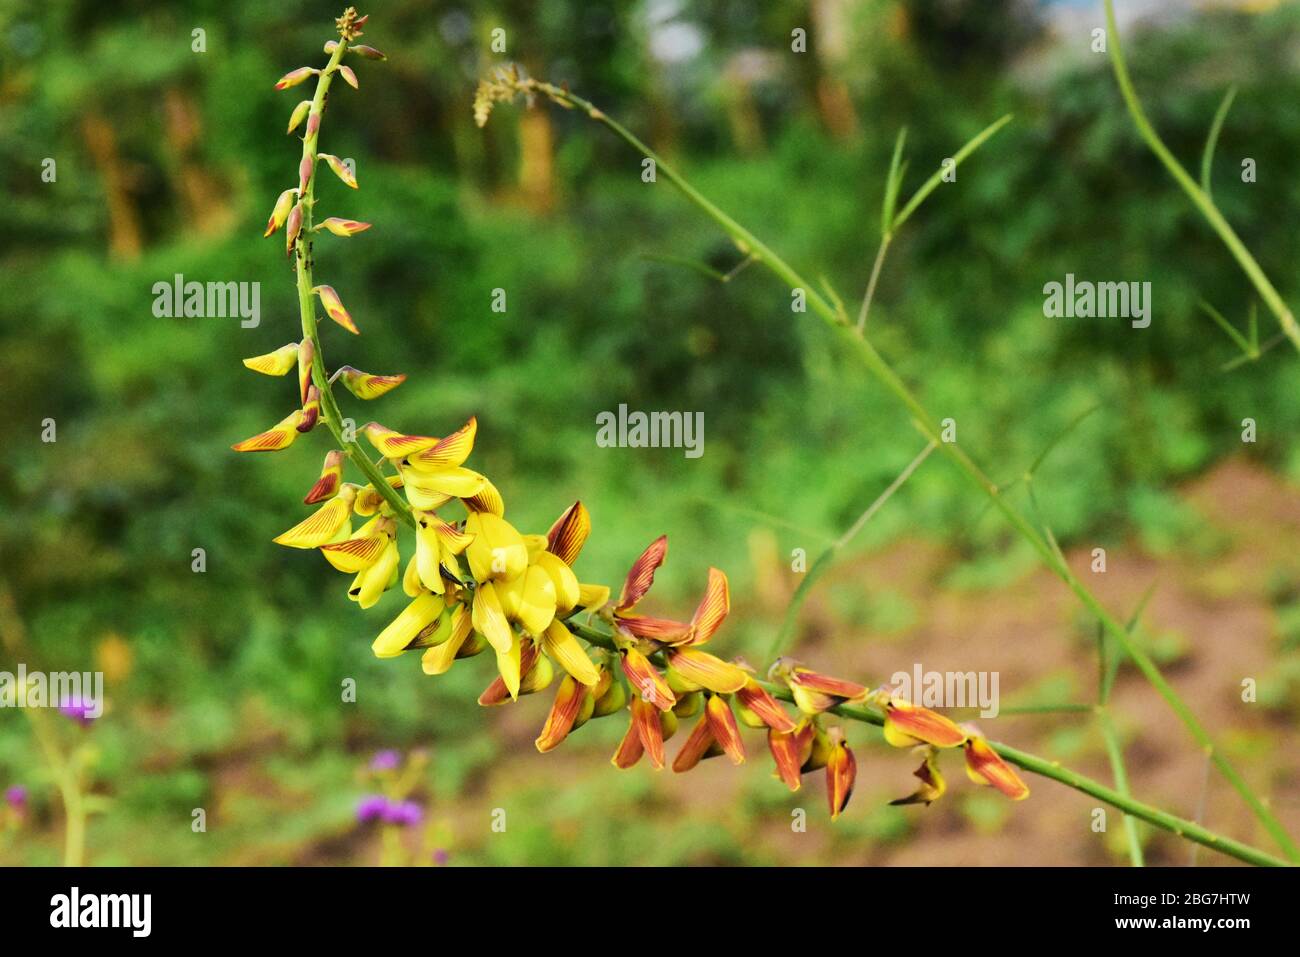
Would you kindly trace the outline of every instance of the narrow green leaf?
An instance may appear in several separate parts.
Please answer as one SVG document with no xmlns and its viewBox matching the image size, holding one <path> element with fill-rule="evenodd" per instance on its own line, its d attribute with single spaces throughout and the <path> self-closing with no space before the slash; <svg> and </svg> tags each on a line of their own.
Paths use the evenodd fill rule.
<svg viewBox="0 0 1300 957">
<path fill-rule="evenodd" d="M 1202 155 L 1200 184 L 1202 189 L 1207 196 L 1211 194 L 1211 164 L 1221 130 L 1236 94 L 1236 87 L 1232 86 L 1226 93 L 1215 114 L 1207 136 Z"/>
<path fill-rule="evenodd" d="M 914 193 L 902 210 L 892 220 L 891 226 L 894 230 L 901 226 L 939 184 L 942 180 L 944 170 L 942 166 Z M 973 153 L 1012 119 L 1012 114 L 1007 114 L 991 124 L 961 147 L 953 156 L 955 169 L 963 160 Z"/>
<path fill-rule="evenodd" d="M 1254 359 L 1256 351 L 1249 341 L 1224 317 L 1210 304 L 1202 299 L 1199 304 L 1201 308 L 1238 346 L 1247 357 Z"/>
<path fill-rule="evenodd" d="M 897 135 L 887 179 L 883 202 L 881 224 L 882 236 L 889 234 L 892 230 L 898 195 L 905 166 L 902 162 L 902 155 L 907 133 L 906 127 L 902 127 Z"/>
</svg>

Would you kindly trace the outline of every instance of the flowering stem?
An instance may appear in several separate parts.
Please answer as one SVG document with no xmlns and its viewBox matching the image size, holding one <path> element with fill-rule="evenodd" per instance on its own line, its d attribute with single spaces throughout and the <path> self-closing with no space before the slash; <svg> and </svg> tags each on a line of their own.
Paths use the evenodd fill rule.
<svg viewBox="0 0 1300 957">
<path fill-rule="evenodd" d="M 1093 796 L 1127 814 L 1182 837 L 1249 863 L 1262 866 L 1288 866 L 1287 862 L 1263 851 L 1214 832 L 1198 824 L 1137 800 L 1130 795 L 1108 787 L 1079 773 L 1063 768 L 1059 763 L 989 740 L 990 746 L 1007 761 L 1029 772 L 1052 779 L 1073 789 Z M 618 650 L 612 635 L 569 618 L 565 625 L 571 632 L 592 644 L 614 652 Z M 883 727 L 885 717 L 876 710 L 862 706 L 841 704 L 829 710 L 846 719 Z M 793 693 L 784 685 L 760 679 L 754 680 L 772 696 L 793 703 Z"/>
<path fill-rule="evenodd" d="M 377 489 L 397 517 L 413 528 L 414 522 L 409 506 L 384 477 L 355 439 L 346 439 L 343 432 L 342 417 L 325 364 L 316 316 L 313 275 L 313 224 L 314 190 L 318 168 L 319 119 L 322 115 L 332 79 L 348 47 L 348 39 L 340 37 L 328 63 L 319 75 L 307 120 L 307 131 L 303 138 L 302 157 L 310 160 L 312 172 L 300 201 L 303 215 L 301 233 L 296 245 L 296 277 L 303 337 L 313 344 L 312 380 L 320 394 L 321 415 L 336 441 L 373 487 Z"/>
<path fill-rule="evenodd" d="M 807 304 L 831 327 L 841 333 L 871 374 L 903 405 L 924 437 L 937 444 L 968 480 L 987 495 L 994 506 L 1101 623 L 1181 721 L 1291 861 L 1300 863 L 1300 850 L 1269 809 L 1216 747 L 1207 731 L 1162 674 L 1153 660 L 1135 643 L 1122 623 L 1079 581 L 1051 543 L 1037 531 L 1029 520 L 1000 494 L 998 487 L 955 441 L 943 441 L 937 421 L 866 337 L 857 331 L 842 310 L 838 310 L 770 248 L 705 197 L 633 133 L 586 100 L 554 84 L 525 79 L 519 86 L 541 93 L 564 106 L 581 110 L 591 119 L 607 127 L 624 142 L 655 162 L 656 168 L 690 200 L 723 229 L 743 252 L 752 255 L 790 287 L 805 290 Z M 1273 290 L 1255 264 L 1254 270 L 1268 290 Z M 1275 291 L 1272 300 L 1285 311 Z"/>
<path fill-rule="evenodd" d="M 1105 0 L 1108 50 L 1118 85 L 1128 111 L 1139 134 L 1226 245 L 1280 324 L 1285 334 L 1300 351 L 1300 329 L 1291 311 L 1255 259 L 1220 212 L 1206 188 L 1202 189 L 1162 141 L 1147 117 L 1132 85 L 1125 60 L 1115 18 L 1112 0 Z M 1213 138 L 1217 140 L 1217 127 L 1213 132 Z M 1222 121 L 1216 116 L 1216 127 Z"/>
</svg>

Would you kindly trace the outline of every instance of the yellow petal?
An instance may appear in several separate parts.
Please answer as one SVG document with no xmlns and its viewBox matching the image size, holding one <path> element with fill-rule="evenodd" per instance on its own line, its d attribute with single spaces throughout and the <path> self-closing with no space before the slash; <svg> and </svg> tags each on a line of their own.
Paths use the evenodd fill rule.
<svg viewBox="0 0 1300 957">
<path fill-rule="evenodd" d="M 511 634 L 512 640 L 508 648 L 503 651 L 498 649 L 496 655 L 499 674 L 507 689 L 512 699 L 517 699 L 520 687 L 521 651 L 521 642 L 519 636 Z"/>
<path fill-rule="evenodd" d="M 555 620 L 549 625 L 541 639 L 541 647 L 543 652 L 552 658 L 570 675 L 580 683 L 586 686 L 594 686 L 600 678 L 599 671 L 588 655 L 586 651 L 562 622 Z"/>
<path fill-rule="evenodd" d="M 609 602 L 611 592 L 609 586 L 588 584 L 580 584 L 579 593 L 579 600 L 576 607 L 587 609 L 593 609 L 600 608 Z"/>
<path fill-rule="evenodd" d="M 232 449 L 238 452 L 278 451 L 288 447 L 295 441 L 299 434 L 298 427 L 304 420 L 302 409 L 296 409 L 270 429 L 232 445 Z"/>
<path fill-rule="evenodd" d="M 422 655 L 422 669 L 425 674 L 435 675 L 445 673 L 455 661 L 462 647 L 473 631 L 471 615 L 468 609 L 462 604 L 456 606 L 451 618 L 451 634 L 445 642 L 431 647 Z"/>
<path fill-rule="evenodd" d="M 749 675 L 741 668 L 708 653 L 694 648 L 676 648 L 665 651 L 667 663 L 689 681 L 709 690 L 723 694 L 735 693 L 745 687 L 749 681 Z"/>
<path fill-rule="evenodd" d="M 475 580 L 481 581 L 514 579 L 526 570 L 528 559 L 526 545 L 517 530 L 502 518 L 490 512 L 470 512 L 466 522 L 466 532 L 475 537 L 465 551 Z"/>
<path fill-rule="evenodd" d="M 434 471 L 420 471 L 413 468 L 402 468 L 402 476 L 408 490 L 415 489 L 422 495 L 433 496 L 440 494 L 447 497 L 466 498 L 472 497 L 483 489 L 486 478 L 479 473 L 460 467 L 453 467 Z"/>
<path fill-rule="evenodd" d="M 319 478 L 304 500 L 304 504 L 316 504 L 336 496 L 341 484 L 342 470 L 344 454 L 341 450 L 332 450 L 326 455 Z"/>
<path fill-rule="evenodd" d="M 474 629 L 486 639 L 499 654 L 507 652 L 512 644 L 517 642 L 505 614 L 494 583 L 485 581 L 476 589 L 473 601 L 472 618 Z M 516 675 L 516 693 L 518 675 Z"/>
<path fill-rule="evenodd" d="M 273 542 L 286 546 L 306 549 L 319 547 L 331 541 L 339 530 L 350 518 L 352 506 L 352 496 L 342 494 L 323 505 L 308 518 L 275 538 Z"/>
<path fill-rule="evenodd" d="M 349 591 L 349 597 L 356 601 L 364 609 L 372 607 L 387 589 L 394 580 L 400 560 L 398 549 L 394 539 L 390 539 L 384 551 L 378 561 L 358 574 Z"/>
<path fill-rule="evenodd" d="M 375 448 L 386 458 L 399 459 L 436 444 L 440 440 L 435 437 L 406 435 L 387 428 L 376 422 L 371 422 L 364 427 L 363 432 Z"/>
<path fill-rule="evenodd" d="M 401 385 L 407 378 L 405 374 L 389 375 L 377 375 L 366 373 L 349 366 L 342 366 L 336 373 L 344 386 L 356 397 L 363 400 L 373 400 L 386 394 Z"/>
<path fill-rule="evenodd" d="M 705 593 L 690 623 L 694 626 L 692 644 L 701 644 L 707 641 L 718 629 L 729 612 L 730 605 L 728 580 L 725 573 L 715 568 L 710 568 Z"/>
<path fill-rule="evenodd" d="M 415 598 L 424 590 L 419 574 L 417 558 L 414 554 L 407 563 L 403 578 L 403 590 L 408 597 Z M 442 594 L 441 588 L 436 593 Z"/>
<path fill-rule="evenodd" d="M 298 343 L 289 343 L 270 353 L 242 360 L 244 365 L 251 370 L 269 376 L 283 376 L 296 366 L 298 353 Z"/>
<path fill-rule="evenodd" d="M 474 445 L 477 427 L 476 418 L 472 417 L 460 430 L 438 441 L 436 445 L 410 456 L 409 461 L 411 467 L 417 470 L 435 470 L 439 471 L 459 466 L 467 459 Z"/>
<path fill-rule="evenodd" d="M 344 572 L 355 574 L 372 565 L 379 559 L 387 545 L 387 537 L 366 536 L 368 537 L 352 537 L 341 542 L 325 544 L 319 547 L 323 555 L 335 569 Z"/>
<path fill-rule="evenodd" d="M 581 589 L 577 577 L 565 562 L 549 552 L 542 552 L 533 559 L 533 564 L 544 571 L 550 577 L 556 593 L 556 613 L 562 615 L 567 614 L 577 607 L 581 599 Z"/>
<path fill-rule="evenodd" d="M 464 503 L 469 510 L 476 512 L 486 512 L 499 516 L 504 516 L 505 507 L 503 499 L 500 493 L 490 480 L 485 480 L 482 488 L 478 493 L 464 499 Z"/>
<path fill-rule="evenodd" d="M 401 613 L 377 636 L 372 645 L 372 650 L 377 657 L 384 658 L 394 657 L 403 653 L 420 632 L 438 619 L 445 607 L 442 598 L 433 595 L 423 594 L 411 601 Z"/>
<path fill-rule="evenodd" d="M 556 591 L 548 574 L 538 566 L 529 566 L 523 575 L 508 581 L 498 582 L 495 586 L 507 617 L 520 623 L 530 635 L 541 636 L 555 618 L 556 604 Z"/>
</svg>

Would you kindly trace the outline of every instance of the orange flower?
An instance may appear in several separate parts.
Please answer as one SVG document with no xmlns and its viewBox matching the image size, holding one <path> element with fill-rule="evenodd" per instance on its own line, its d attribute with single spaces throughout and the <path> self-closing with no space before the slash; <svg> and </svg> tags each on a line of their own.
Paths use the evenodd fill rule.
<svg viewBox="0 0 1300 957">
<path fill-rule="evenodd" d="M 1012 768 L 992 747 L 985 738 L 971 734 L 965 741 L 965 754 L 967 775 L 976 784 L 994 787 L 1013 801 L 1023 800 L 1029 796 L 1029 789 Z"/>
<path fill-rule="evenodd" d="M 784 683 L 790 688 L 797 707 L 806 714 L 813 715 L 822 713 L 842 703 L 865 700 L 869 693 L 866 687 L 853 682 L 828 676 L 804 667 L 794 660 L 782 657 L 771 666 L 768 677 Z"/>
<path fill-rule="evenodd" d="M 885 713 L 884 737 L 891 746 L 903 748 L 926 744 L 942 748 L 958 747 L 965 743 L 967 736 L 965 732 L 949 719 L 931 710 L 911 704 L 898 697 L 880 693 L 881 705 Z"/>
<path fill-rule="evenodd" d="M 832 820 L 835 820 L 847 805 L 852 795 L 856 776 L 856 759 L 846 743 L 843 731 L 838 727 L 830 730 L 829 735 L 831 750 L 826 766 L 827 794 Z"/>
</svg>

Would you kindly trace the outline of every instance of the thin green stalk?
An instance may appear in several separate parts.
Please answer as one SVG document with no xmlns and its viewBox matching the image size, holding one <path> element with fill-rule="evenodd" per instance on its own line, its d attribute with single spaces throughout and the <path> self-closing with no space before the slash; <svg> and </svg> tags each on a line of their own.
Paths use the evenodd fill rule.
<svg viewBox="0 0 1300 957">
<path fill-rule="evenodd" d="M 1017 533 L 1027 540 L 1050 569 L 1062 580 L 1118 643 L 1203 749 L 1208 749 L 1218 770 L 1243 799 L 1252 812 L 1292 861 L 1300 862 L 1300 850 L 1277 819 L 1215 746 L 1212 738 L 1162 674 L 1153 660 L 1133 642 L 1124 627 L 1080 581 L 1026 518 L 1001 495 L 998 488 L 957 443 L 943 441 L 939 424 L 867 338 L 857 333 L 845 315 L 830 304 L 806 280 L 770 248 L 696 190 L 659 156 L 626 128 L 585 99 L 550 83 L 527 81 L 530 89 L 543 93 L 560 104 L 582 110 L 591 119 L 602 124 L 636 150 L 654 161 L 657 169 L 689 199 L 725 231 L 741 250 L 752 254 L 789 287 L 805 290 L 807 303 L 830 326 L 840 332 L 865 366 L 905 408 L 921 433 L 941 448 L 971 483 L 983 491 Z"/>
<path fill-rule="evenodd" d="M 313 170 L 301 199 L 303 214 L 301 231 L 296 247 L 296 279 L 303 336 L 314 346 L 312 380 L 320 394 L 321 416 L 338 444 L 371 485 L 377 489 L 398 518 L 413 528 L 414 522 L 409 505 L 392 487 L 356 440 L 344 438 L 341 413 L 332 389 L 332 381 L 326 369 L 322 345 L 316 318 L 313 275 L 313 211 L 315 202 L 314 191 L 319 165 L 317 160 L 319 127 L 316 123 L 316 129 L 303 137 L 302 157 L 310 159 Z M 312 118 L 321 116 L 332 79 L 348 47 L 348 39 L 340 37 L 327 65 L 320 73 L 307 120 L 307 129 L 312 130 Z"/>
<path fill-rule="evenodd" d="M 1123 754 L 1116 729 L 1106 707 L 1098 704 L 1096 713 L 1099 727 L 1103 737 L 1115 782 L 1116 791 L 1127 798 L 1131 795 Z M 1123 820 L 1132 867 L 1144 867 L 1144 858 L 1136 821 L 1133 817 L 1125 813 Z"/>
<path fill-rule="evenodd" d="M 1202 155 L 1200 187 L 1208 198 L 1212 196 L 1211 179 L 1212 160 L 1222 128 L 1237 91 L 1235 86 L 1228 89 L 1215 114 L 1205 144 Z"/>
<path fill-rule="evenodd" d="M 907 480 L 935 449 L 935 442 L 930 442 L 904 469 L 859 517 L 851 527 L 820 554 L 796 589 L 787 608 L 783 622 L 769 649 L 769 657 L 774 658 L 782 653 L 794 632 L 799 611 L 815 583 L 832 564 L 840 551 L 849 544 L 862 528 Z"/>
<path fill-rule="evenodd" d="M 873 263 L 866 291 L 859 312 L 856 328 L 860 333 L 864 330 L 874 295 L 879 276 L 893 236 L 892 232 L 888 232 L 883 236 Z"/>
<path fill-rule="evenodd" d="M 1287 862 L 1251 846 L 1219 834 L 1196 823 L 1137 800 L 1083 775 L 1062 767 L 1059 762 L 1048 760 L 995 741 L 989 741 L 990 746 L 1007 761 L 1029 772 L 1054 780 L 1071 788 L 1094 797 L 1135 818 L 1146 821 L 1156 827 L 1251 864 L 1262 866 L 1287 866 Z M 596 646 L 615 652 L 618 648 L 609 634 L 569 618 L 567 625 L 571 632 Z M 884 725 L 883 715 L 871 708 L 853 705 L 839 705 L 829 710 L 843 718 L 879 727 Z M 786 686 L 759 679 L 754 680 L 780 701 L 793 702 L 793 695 Z"/>
<path fill-rule="evenodd" d="M 1255 259 L 1220 212 L 1207 192 L 1201 188 L 1162 141 L 1147 117 L 1135 92 L 1129 75 L 1115 18 L 1112 0 L 1105 0 L 1109 54 L 1121 94 L 1138 133 L 1160 160 L 1230 251 L 1279 322 L 1284 332 L 1300 352 L 1300 329 L 1291 311 Z"/>
</svg>

